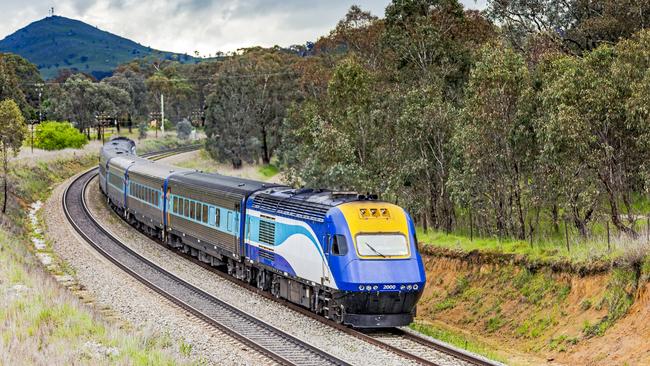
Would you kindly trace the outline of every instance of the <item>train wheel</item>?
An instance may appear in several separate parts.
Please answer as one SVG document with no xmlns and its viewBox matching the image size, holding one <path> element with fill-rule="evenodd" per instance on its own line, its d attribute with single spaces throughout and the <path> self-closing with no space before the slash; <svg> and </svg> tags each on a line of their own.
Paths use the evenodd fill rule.
<svg viewBox="0 0 650 366">
<path fill-rule="evenodd" d="M 273 275 L 273 278 L 271 284 L 271 291 L 272 295 L 276 297 L 276 298 L 280 298 L 280 278 L 277 276 Z"/>
<path fill-rule="evenodd" d="M 270 288 L 269 274 L 264 270 L 258 270 L 257 273 L 256 278 L 256 282 L 257 288 L 266 291 L 268 291 Z"/>
</svg>

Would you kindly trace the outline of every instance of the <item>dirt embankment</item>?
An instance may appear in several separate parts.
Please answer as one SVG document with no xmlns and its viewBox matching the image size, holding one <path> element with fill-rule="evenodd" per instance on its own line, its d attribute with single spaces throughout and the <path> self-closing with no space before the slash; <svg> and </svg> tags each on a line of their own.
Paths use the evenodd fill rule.
<svg viewBox="0 0 650 366">
<path fill-rule="evenodd" d="M 540 360 L 552 364 L 583 365 L 631 365 L 650 364 L 650 324 L 647 320 L 650 312 L 649 265 L 645 263 L 635 266 L 600 263 L 589 267 L 560 264 L 531 263 L 520 257 L 473 253 L 464 253 L 425 248 L 423 252 L 427 274 L 427 285 L 418 308 L 418 320 L 424 323 L 428 322 L 473 336 L 500 349 L 513 364 L 539 364 Z"/>
</svg>

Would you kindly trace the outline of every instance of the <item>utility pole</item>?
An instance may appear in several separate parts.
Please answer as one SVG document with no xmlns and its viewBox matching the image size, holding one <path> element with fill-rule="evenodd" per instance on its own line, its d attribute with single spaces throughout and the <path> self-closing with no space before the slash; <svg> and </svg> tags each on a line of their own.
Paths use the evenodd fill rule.
<svg viewBox="0 0 650 366">
<path fill-rule="evenodd" d="M 42 123 L 42 102 L 41 104 L 42 98 L 43 84 L 38 83 L 40 84 L 37 84 L 38 97 L 39 109 L 39 113 L 38 124 Z M 36 122 L 32 120 L 31 122 L 32 122 L 30 127 L 31 133 L 31 152 L 33 155 L 34 143 L 34 122 Z"/>
<path fill-rule="evenodd" d="M 164 120 L 165 122 L 164 115 L 164 95 L 165 94 L 161 93 L 161 100 L 160 98 L 161 106 L 161 130 L 163 137 L 164 135 Z"/>
<path fill-rule="evenodd" d="M 34 119 L 30 119 L 29 121 L 30 125 L 31 139 L 31 151 L 33 155 L 34 145 L 34 124 L 38 122 L 38 121 Z"/>
</svg>

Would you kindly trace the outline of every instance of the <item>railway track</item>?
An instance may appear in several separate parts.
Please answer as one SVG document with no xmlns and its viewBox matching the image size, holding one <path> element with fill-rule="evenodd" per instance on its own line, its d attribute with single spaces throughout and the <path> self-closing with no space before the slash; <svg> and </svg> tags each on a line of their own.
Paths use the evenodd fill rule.
<svg viewBox="0 0 650 366">
<path fill-rule="evenodd" d="M 76 178 L 66 189 L 63 195 L 63 209 L 68 220 L 79 234 L 93 247 L 107 259 L 145 285 L 211 326 L 227 334 L 279 364 L 288 365 L 347 365 L 346 362 L 286 333 L 255 317 L 220 300 L 170 273 L 133 251 L 109 233 L 91 216 L 84 198 L 87 185 L 97 174 L 97 169 L 92 169 Z M 146 154 L 150 158 L 158 158 L 181 152 L 193 150 L 187 147 L 158 153 Z"/>
<path fill-rule="evenodd" d="M 395 328 L 362 332 L 334 322 L 315 314 L 304 308 L 284 300 L 276 298 L 270 294 L 262 291 L 247 283 L 236 279 L 229 275 L 186 254 L 175 251 L 157 239 L 158 244 L 170 251 L 182 256 L 200 266 L 250 291 L 282 304 L 302 314 L 368 343 L 372 344 L 406 359 L 425 365 L 458 364 L 458 363 L 470 365 L 489 366 L 500 365 L 500 364 L 483 357 L 465 351 L 427 337 L 422 337 L 409 330 Z M 172 151 L 148 156 L 149 158 L 157 160 L 170 156 L 177 152 Z"/>
</svg>

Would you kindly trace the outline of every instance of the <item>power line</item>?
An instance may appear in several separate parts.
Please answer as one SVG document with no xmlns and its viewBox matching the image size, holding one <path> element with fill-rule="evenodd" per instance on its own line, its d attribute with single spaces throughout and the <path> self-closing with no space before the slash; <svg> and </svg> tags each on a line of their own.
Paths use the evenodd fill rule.
<svg viewBox="0 0 650 366">
<path fill-rule="evenodd" d="M 160 79 L 166 82 L 181 82 L 204 81 L 215 81 L 220 78 L 235 79 L 241 79 L 261 77 L 267 77 L 289 75 L 299 75 L 295 72 L 277 72 L 275 73 L 267 73 L 245 74 L 232 74 L 234 75 L 223 74 L 217 75 L 213 77 L 193 78 L 186 78 Z M 38 86 L 59 85 L 63 85 L 67 82 L 48 81 L 35 83 L 33 82 L 19 82 L 19 84 L 27 86 Z M 95 83 L 102 83 L 100 82 L 92 82 Z"/>
</svg>

